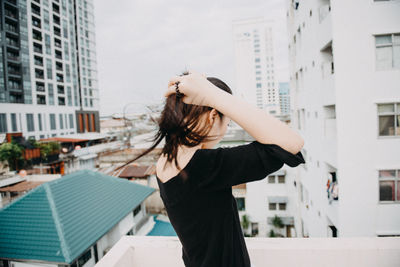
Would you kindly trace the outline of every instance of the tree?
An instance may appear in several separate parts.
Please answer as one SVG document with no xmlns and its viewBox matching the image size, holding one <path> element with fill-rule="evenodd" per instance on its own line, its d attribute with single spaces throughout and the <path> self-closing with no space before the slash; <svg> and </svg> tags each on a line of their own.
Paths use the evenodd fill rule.
<svg viewBox="0 0 400 267">
<path fill-rule="evenodd" d="M 271 229 L 269 233 L 269 237 L 276 237 L 276 235 L 273 229 Z"/>
<path fill-rule="evenodd" d="M 22 150 L 20 146 L 14 143 L 3 143 L 0 147 L 0 160 L 3 161 L 7 161 L 9 166 L 10 166 L 10 170 L 17 170 L 18 168 L 18 161 L 19 161 L 23 160 L 22 155 Z"/>
<path fill-rule="evenodd" d="M 275 215 L 273 219 L 272 220 L 272 225 L 276 227 L 277 228 L 283 228 L 284 226 L 284 225 L 281 218 L 276 215 Z"/>
<path fill-rule="evenodd" d="M 247 229 L 248 228 L 250 223 L 248 215 L 244 214 L 243 216 L 242 214 L 242 219 L 241 224 L 243 228 L 243 229 Z"/>
</svg>

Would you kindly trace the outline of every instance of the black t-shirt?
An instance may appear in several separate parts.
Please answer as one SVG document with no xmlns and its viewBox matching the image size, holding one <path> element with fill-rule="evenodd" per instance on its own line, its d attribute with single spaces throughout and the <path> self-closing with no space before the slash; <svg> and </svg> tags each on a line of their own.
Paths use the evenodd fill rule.
<svg viewBox="0 0 400 267">
<path fill-rule="evenodd" d="M 171 223 L 177 234 L 182 246 L 182 258 L 186 267 L 250 267 L 250 260 L 240 223 L 236 202 L 232 194 L 232 186 L 263 179 L 272 173 L 280 169 L 285 163 L 292 168 L 306 162 L 300 151 L 295 155 L 274 144 L 264 144 L 254 141 L 250 143 L 230 148 L 204 149 L 198 149 L 184 168 L 175 176 L 164 183 L 157 177 L 157 181 L 160 189 L 160 195 L 163 201 Z"/>
</svg>

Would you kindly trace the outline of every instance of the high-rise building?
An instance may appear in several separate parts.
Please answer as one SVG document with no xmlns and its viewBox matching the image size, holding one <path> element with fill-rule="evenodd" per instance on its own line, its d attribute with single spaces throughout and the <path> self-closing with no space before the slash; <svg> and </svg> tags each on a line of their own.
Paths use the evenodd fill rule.
<svg viewBox="0 0 400 267">
<path fill-rule="evenodd" d="M 279 115 L 280 111 L 279 103 L 278 86 L 275 74 L 273 35 L 273 31 L 272 22 L 262 18 L 253 18 L 251 19 L 235 20 L 233 23 L 233 35 L 234 43 L 235 63 L 236 93 L 244 98 L 249 102 L 275 115 Z"/>
<path fill-rule="evenodd" d="M 5 0 L 0 3 L 1 23 L 0 46 L 0 133 L 22 132 L 25 137 L 37 139 L 83 132 L 99 132 L 99 97 L 97 81 L 95 31 L 93 9 L 93 0 Z"/>
<path fill-rule="evenodd" d="M 289 83 L 285 82 L 281 83 L 279 83 L 279 98 L 281 113 L 281 115 L 289 115 L 291 111 L 290 102 L 290 88 Z"/>
<path fill-rule="evenodd" d="M 297 1 L 287 0 L 287 10 L 290 68 L 290 86 L 293 93 L 294 110 L 293 123 L 305 140 L 303 154 L 307 163 L 300 168 L 296 183 L 299 195 L 299 223 L 295 226 L 306 236 L 316 237 L 331 236 L 349 237 L 354 236 L 385 236 L 400 235 L 400 56 L 400 1 L 373 0 L 369 1 L 359 0 L 348 1 L 322 0 Z"/>
</svg>

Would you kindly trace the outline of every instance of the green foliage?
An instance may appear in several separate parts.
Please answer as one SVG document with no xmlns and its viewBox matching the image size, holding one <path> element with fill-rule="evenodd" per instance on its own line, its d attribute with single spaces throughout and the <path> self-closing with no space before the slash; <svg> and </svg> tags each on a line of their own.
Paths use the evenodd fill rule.
<svg viewBox="0 0 400 267">
<path fill-rule="evenodd" d="M 276 215 L 275 216 L 272 220 L 273 227 L 274 225 L 277 228 L 283 228 L 284 226 L 284 225 L 281 218 Z"/>
<path fill-rule="evenodd" d="M 243 216 L 242 214 L 242 219 L 241 224 L 243 228 L 243 229 L 247 229 L 249 227 L 250 221 L 248 215 L 244 214 Z"/>
<path fill-rule="evenodd" d="M 269 232 L 268 236 L 271 237 L 276 237 L 276 235 L 274 231 L 274 230 L 271 229 Z"/>
<path fill-rule="evenodd" d="M 0 147 L 0 160 L 3 161 L 7 161 L 9 165 L 11 170 L 16 170 L 18 165 L 18 161 L 23 159 L 22 158 L 22 150 L 20 146 L 14 143 L 3 143 Z"/>
<path fill-rule="evenodd" d="M 38 146 L 40 149 L 42 159 L 46 160 L 48 156 L 54 154 L 59 153 L 60 148 L 60 144 L 56 142 L 50 142 L 46 143 L 40 143 Z"/>
</svg>

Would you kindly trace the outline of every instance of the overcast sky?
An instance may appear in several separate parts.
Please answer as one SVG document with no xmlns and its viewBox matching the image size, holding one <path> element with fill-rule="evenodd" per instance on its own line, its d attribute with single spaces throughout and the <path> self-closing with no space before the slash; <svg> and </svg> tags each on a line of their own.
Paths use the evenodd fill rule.
<svg viewBox="0 0 400 267">
<path fill-rule="evenodd" d="M 278 81 L 288 81 L 288 68 L 285 0 L 228 0 L 218 1 L 204 0 L 200 1 L 158 0 L 120 0 L 116 1 L 102 0 L 95 0 L 96 33 L 98 72 L 100 96 L 100 115 L 108 115 L 114 113 L 121 113 L 124 106 L 129 103 L 150 103 L 161 102 L 168 80 L 172 76 L 180 74 L 184 69 L 192 69 L 221 79 L 234 89 L 235 87 L 232 28 L 232 20 L 256 17 L 264 17 L 275 21 L 274 32 Z M 127 106 L 127 112 L 134 105 Z"/>
</svg>

